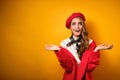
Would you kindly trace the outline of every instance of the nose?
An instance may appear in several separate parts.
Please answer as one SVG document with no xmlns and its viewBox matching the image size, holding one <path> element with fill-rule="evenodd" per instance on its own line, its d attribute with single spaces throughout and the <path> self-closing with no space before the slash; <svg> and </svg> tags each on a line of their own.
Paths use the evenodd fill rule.
<svg viewBox="0 0 120 80">
<path fill-rule="evenodd" d="M 80 26 L 81 25 L 77 24 L 76 27 L 79 28 Z"/>
</svg>

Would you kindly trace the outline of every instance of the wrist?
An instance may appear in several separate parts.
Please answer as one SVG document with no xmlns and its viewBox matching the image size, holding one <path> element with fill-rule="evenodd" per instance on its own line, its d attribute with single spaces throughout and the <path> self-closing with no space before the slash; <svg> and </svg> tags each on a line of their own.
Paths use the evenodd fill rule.
<svg viewBox="0 0 120 80">
<path fill-rule="evenodd" d="M 96 51 L 100 50 L 96 47 L 94 50 L 94 52 L 98 52 Z"/>
<path fill-rule="evenodd" d="M 58 46 L 57 50 L 60 51 L 60 47 Z"/>
</svg>

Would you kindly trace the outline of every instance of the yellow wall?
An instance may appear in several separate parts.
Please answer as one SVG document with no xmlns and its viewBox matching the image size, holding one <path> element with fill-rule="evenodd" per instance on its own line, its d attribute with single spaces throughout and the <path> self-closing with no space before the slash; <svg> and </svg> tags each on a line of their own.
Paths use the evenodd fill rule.
<svg viewBox="0 0 120 80">
<path fill-rule="evenodd" d="M 59 64 L 55 55 L 54 52 L 50 52 L 45 50 L 44 46 L 48 43 L 59 44 L 60 41 L 70 36 L 70 31 L 65 28 L 65 21 L 66 19 L 71 13 L 76 12 L 82 12 L 86 17 L 86 23 L 87 29 L 89 33 L 89 36 L 97 42 L 97 44 L 105 42 L 112 43 L 114 44 L 114 48 L 111 50 L 101 51 L 101 57 L 100 61 L 101 63 L 95 70 L 93 74 L 95 79 L 96 80 L 120 80 L 120 74 L 119 76 L 120 68 L 120 50 L 120 40 L 119 36 L 120 32 L 119 27 L 120 29 L 120 1 L 118 0 L 0 0 L 0 34 L 1 32 L 0 40 L 1 38 L 0 44 L 1 42 L 0 49 L 0 80 L 62 80 L 62 76 L 64 71 Z"/>
</svg>

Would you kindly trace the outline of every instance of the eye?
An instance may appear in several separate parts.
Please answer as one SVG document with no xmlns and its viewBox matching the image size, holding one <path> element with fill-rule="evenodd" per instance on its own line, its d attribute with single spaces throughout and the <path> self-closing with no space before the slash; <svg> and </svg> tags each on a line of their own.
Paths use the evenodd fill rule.
<svg viewBox="0 0 120 80">
<path fill-rule="evenodd" d="M 77 23 L 80 25 L 82 25 L 82 22 Z"/>
<path fill-rule="evenodd" d="M 73 22 L 70 24 L 74 26 L 74 25 L 77 23 Z"/>
</svg>

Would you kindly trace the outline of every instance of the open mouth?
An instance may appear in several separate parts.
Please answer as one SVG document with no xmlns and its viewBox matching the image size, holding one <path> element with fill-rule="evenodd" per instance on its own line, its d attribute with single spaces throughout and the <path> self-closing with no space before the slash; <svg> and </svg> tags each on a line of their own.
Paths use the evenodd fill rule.
<svg viewBox="0 0 120 80">
<path fill-rule="evenodd" d="M 76 32 L 80 32 L 80 30 L 73 30 Z"/>
</svg>

